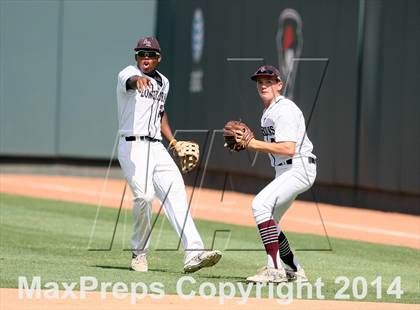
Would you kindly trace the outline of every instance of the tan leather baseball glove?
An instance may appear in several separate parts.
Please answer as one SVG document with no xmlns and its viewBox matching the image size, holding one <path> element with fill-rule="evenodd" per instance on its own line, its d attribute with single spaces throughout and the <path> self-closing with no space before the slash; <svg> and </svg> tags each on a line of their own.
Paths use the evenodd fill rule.
<svg viewBox="0 0 420 310">
<path fill-rule="evenodd" d="M 250 128 L 244 123 L 239 121 L 231 120 L 225 124 L 224 129 L 224 141 L 225 139 L 224 147 L 234 151 L 240 151 L 246 149 L 250 141 L 254 139 L 254 135 Z"/>
<path fill-rule="evenodd" d="M 197 167 L 199 159 L 199 153 L 200 153 L 198 144 L 192 141 L 177 141 L 173 139 L 170 144 L 170 148 L 176 153 L 180 160 L 181 170 L 184 174 L 191 172 L 195 168 Z"/>
</svg>

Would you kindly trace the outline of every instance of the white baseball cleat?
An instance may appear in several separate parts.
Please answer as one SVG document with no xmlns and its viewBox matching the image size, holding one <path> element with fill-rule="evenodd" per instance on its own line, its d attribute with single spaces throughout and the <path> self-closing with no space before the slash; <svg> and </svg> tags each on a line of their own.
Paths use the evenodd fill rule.
<svg viewBox="0 0 420 310">
<path fill-rule="evenodd" d="M 216 251 L 204 251 L 200 253 L 188 261 L 184 266 L 184 272 L 187 273 L 192 273 L 197 271 L 203 268 L 213 266 L 218 263 L 222 255 L 223 254 L 219 251 L 215 250 Z"/>
<path fill-rule="evenodd" d="M 303 268 L 299 265 L 297 267 L 297 271 L 295 271 L 291 268 L 289 266 L 285 266 L 286 275 L 288 280 L 289 281 L 293 281 L 308 282 L 308 279 Z"/>
<path fill-rule="evenodd" d="M 272 267 L 264 266 L 264 267 L 260 269 L 256 275 L 248 277 L 246 280 L 249 282 L 260 283 L 278 283 L 287 282 L 287 278 L 285 270 L 281 267 L 278 269 Z"/>
<path fill-rule="evenodd" d="M 146 256 L 146 254 L 139 254 L 141 255 L 137 255 L 134 259 L 133 257 L 131 263 L 131 267 L 134 271 L 141 272 L 147 272 L 148 270 L 148 264 Z"/>
</svg>

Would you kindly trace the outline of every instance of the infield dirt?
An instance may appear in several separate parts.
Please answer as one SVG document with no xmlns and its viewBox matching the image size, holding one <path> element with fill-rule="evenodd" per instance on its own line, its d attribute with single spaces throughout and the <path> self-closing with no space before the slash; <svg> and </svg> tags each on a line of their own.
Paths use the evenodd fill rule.
<svg viewBox="0 0 420 310">
<path fill-rule="evenodd" d="M 414 216 L 343 207 L 299 201 L 295 201 L 292 207 L 286 214 L 280 224 L 284 230 L 288 231 L 326 235 L 346 239 L 360 240 L 378 243 L 403 246 L 420 249 L 420 217 Z M 119 300 L 111 297 L 101 300 L 99 292 L 89 292 L 85 300 L 72 300 L 18 299 L 18 289 L 0 288 L 1 309 L 118 309 L 133 309 L 137 308 L 158 310 L 167 309 L 246 309 L 311 309 L 420 309 L 420 305 L 384 303 L 319 300 L 295 300 L 289 305 L 278 304 L 276 300 L 262 299 L 250 299 L 246 305 L 241 305 L 237 299 L 228 300 L 224 305 L 220 305 L 217 299 L 206 299 L 199 297 L 189 300 L 182 299 L 178 296 L 168 295 L 160 301 L 148 297 L 133 306 L 129 300 Z M 125 183 L 123 180 L 108 180 L 105 184 L 103 179 L 79 177 L 1 174 L 0 179 L 0 192 L 26 196 L 92 204 L 101 207 L 119 207 Z M 241 225 L 255 226 L 250 207 L 253 196 L 231 192 L 224 192 L 223 199 L 220 191 L 205 189 L 195 189 L 191 205 L 192 217 Z M 127 190 L 122 206 L 126 208 L 131 208 L 131 192 Z M 157 200 L 154 204 L 155 212 L 160 207 Z M 191 198 L 192 189 L 187 187 L 188 194 Z"/>
<path fill-rule="evenodd" d="M 402 246 L 420 249 L 420 217 L 411 215 L 345 207 L 313 202 L 305 202 L 297 200 L 281 220 L 280 227 L 286 231 L 316 234 L 347 239 Z M 119 207 L 123 194 L 125 181 L 121 180 L 111 179 L 106 182 L 99 178 L 35 175 L 23 175 L 1 174 L 0 179 L 0 192 L 26 196 L 92 204 L 101 207 Z M 195 188 L 191 205 L 192 216 L 196 218 L 248 226 L 256 226 L 251 211 L 251 203 L 254 195 L 231 192 L 225 192 L 222 199 L 221 191 Z M 131 208 L 131 193 L 128 187 L 122 204 L 122 208 Z M 155 200 L 153 206 L 155 212 L 159 209 L 159 201 Z M 192 188 L 187 187 L 188 197 L 191 198 Z"/>
</svg>

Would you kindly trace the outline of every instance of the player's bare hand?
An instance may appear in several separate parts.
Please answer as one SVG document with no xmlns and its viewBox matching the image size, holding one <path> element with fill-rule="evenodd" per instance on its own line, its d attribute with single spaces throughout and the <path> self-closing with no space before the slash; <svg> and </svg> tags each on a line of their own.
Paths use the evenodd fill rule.
<svg viewBox="0 0 420 310">
<path fill-rule="evenodd" d="M 142 91 L 148 88 L 151 84 L 150 79 L 146 77 L 138 77 L 136 82 L 137 88 L 140 91 Z"/>
</svg>

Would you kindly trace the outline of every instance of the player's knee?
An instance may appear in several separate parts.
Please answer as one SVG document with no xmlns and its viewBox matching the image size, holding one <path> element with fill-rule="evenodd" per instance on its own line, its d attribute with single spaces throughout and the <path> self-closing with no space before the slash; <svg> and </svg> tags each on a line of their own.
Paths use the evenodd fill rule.
<svg viewBox="0 0 420 310">
<path fill-rule="evenodd" d="M 266 202 L 257 195 L 253 200 L 252 203 L 252 210 L 254 217 L 257 217 L 261 215 L 262 214 L 268 213 L 269 214 L 271 213 L 271 209 L 266 203 Z"/>
<path fill-rule="evenodd" d="M 147 206 L 151 205 L 154 197 L 154 195 L 150 194 L 139 193 L 137 194 L 136 194 L 133 200 L 135 204 L 137 204 L 141 206 L 141 207 L 146 206 Z"/>
<path fill-rule="evenodd" d="M 139 182 L 138 181 L 135 177 L 130 178 L 132 179 L 128 179 L 131 188 L 133 193 L 133 199 L 134 203 L 140 204 L 143 205 L 143 204 L 147 205 L 151 204 L 154 197 L 154 193 L 153 191 L 145 193 L 144 190 L 145 185 Z M 150 186 L 154 186 L 151 183 Z M 147 183 L 146 186 L 147 188 Z"/>
</svg>

